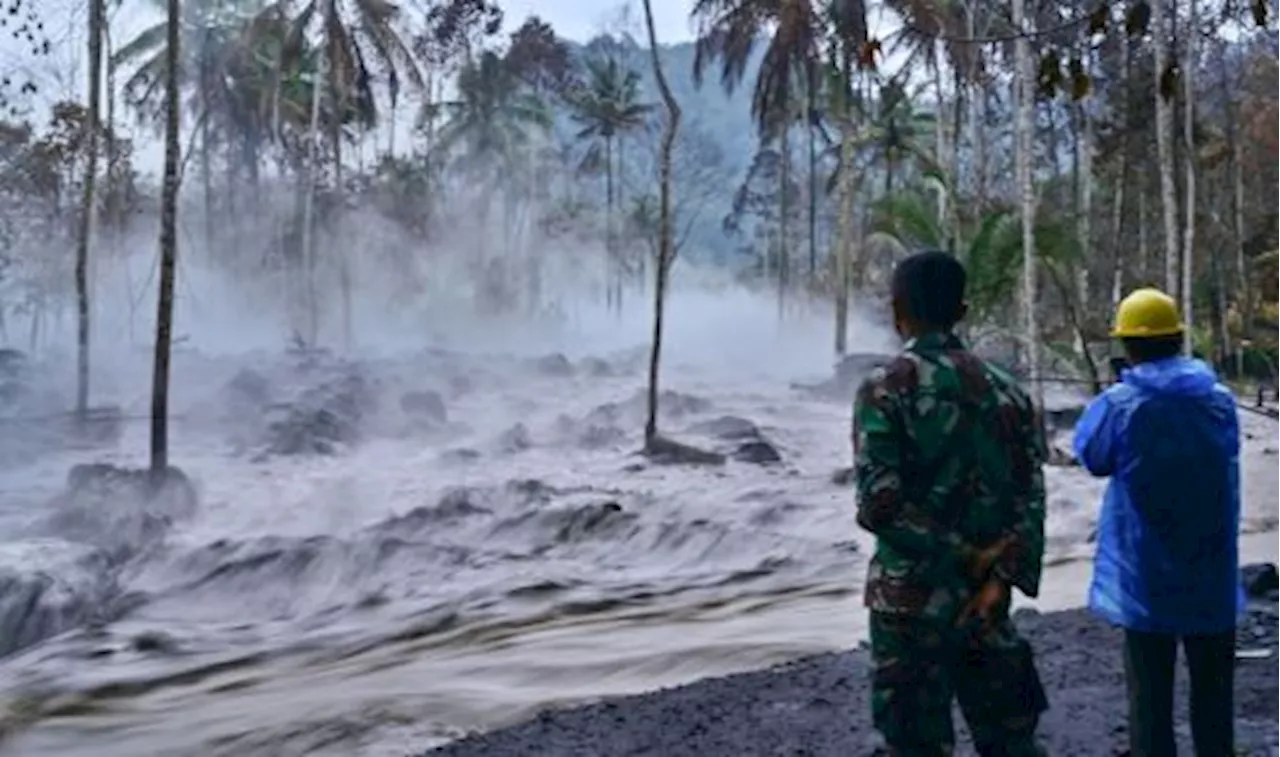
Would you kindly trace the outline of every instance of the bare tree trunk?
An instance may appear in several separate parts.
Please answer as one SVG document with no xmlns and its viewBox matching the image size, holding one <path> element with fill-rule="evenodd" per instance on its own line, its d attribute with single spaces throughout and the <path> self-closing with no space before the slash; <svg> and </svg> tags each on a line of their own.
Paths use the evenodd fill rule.
<svg viewBox="0 0 1280 757">
<path fill-rule="evenodd" d="M 853 248 L 854 182 L 852 162 L 854 153 L 852 93 L 852 67 L 847 52 L 842 63 L 840 106 L 841 171 L 839 185 L 840 212 L 838 218 L 838 247 L 837 255 L 835 315 L 835 351 L 837 358 L 843 357 L 847 350 L 848 316 Z"/>
<path fill-rule="evenodd" d="M 1150 246 L 1149 217 L 1147 202 L 1147 194 L 1144 187 L 1138 187 L 1139 210 L 1138 214 L 1139 226 L 1138 241 L 1141 276 L 1141 284 L 1145 286 L 1154 285 L 1154 277 L 1152 271 L 1152 256 Z"/>
<path fill-rule="evenodd" d="M 1156 71 L 1155 103 L 1157 142 L 1165 248 L 1164 267 L 1164 288 L 1169 295 L 1177 297 L 1179 252 L 1177 195 L 1174 172 L 1172 103 L 1160 92 L 1159 82 L 1169 65 L 1169 31 L 1165 0 L 1153 0 L 1150 4 L 1155 26 L 1153 37 Z"/>
<path fill-rule="evenodd" d="M 76 415 L 82 422 L 87 418 L 90 371 L 90 310 L 88 284 L 89 247 L 96 213 L 96 175 L 98 164 L 98 149 L 100 130 L 100 112 L 104 0 L 89 0 L 89 84 L 87 117 L 84 126 L 86 156 L 81 215 L 79 225 L 74 276 L 77 300 L 77 372 Z"/>
<path fill-rule="evenodd" d="M 1076 269 L 1075 289 L 1081 321 L 1087 323 L 1091 310 L 1090 273 L 1089 267 L 1092 261 L 1092 229 L 1091 225 L 1094 183 L 1093 167 L 1094 125 L 1090 110 L 1092 97 L 1087 97 L 1078 103 L 1078 113 L 1080 128 L 1078 143 L 1079 158 L 1077 174 L 1079 193 L 1078 235 L 1081 253 L 1081 259 Z M 1091 69 L 1091 52 L 1087 42 L 1082 55 L 1086 72 Z M 1083 356 L 1088 347 L 1081 330 L 1077 339 L 1077 352 Z"/>
<path fill-rule="evenodd" d="M 791 210 L 789 193 L 791 166 L 790 133 L 790 112 L 785 117 L 780 136 L 780 169 L 778 263 L 778 317 L 780 321 L 785 316 L 785 300 L 790 271 L 789 218 Z M 792 105 L 788 103 L 784 106 L 789 109 Z"/>
<path fill-rule="evenodd" d="M 200 79 L 201 118 L 200 133 L 201 148 L 200 157 L 204 214 L 203 226 L 205 254 L 211 255 L 215 233 L 215 219 L 213 210 L 215 204 L 212 171 L 211 116 L 212 100 L 210 91 L 214 74 L 212 65 L 208 59 L 210 30 L 206 28 L 203 32 L 199 63 Z"/>
<path fill-rule="evenodd" d="M 1112 228 L 1113 236 L 1112 274 L 1110 312 L 1115 312 L 1123 296 L 1124 278 L 1124 259 L 1123 236 L 1128 184 L 1130 180 L 1130 160 L 1131 138 L 1129 131 L 1132 98 L 1130 81 L 1131 61 L 1131 47 L 1126 34 L 1121 36 L 1123 64 L 1124 99 L 1125 103 L 1123 112 L 1124 134 L 1122 140 L 1117 184 L 1114 199 Z"/>
<path fill-rule="evenodd" d="M 1196 151 L 1194 141 L 1194 119 L 1196 50 L 1199 33 L 1198 24 L 1197 0 L 1190 0 L 1185 52 L 1185 64 L 1181 67 L 1185 90 L 1184 116 L 1185 204 L 1185 238 L 1182 246 L 1181 275 L 1182 301 L 1182 315 L 1186 326 L 1184 334 L 1184 353 L 1189 356 L 1193 353 L 1194 336 L 1192 332 L 1195 323 L 1193 281 L 1196 220 Z"/>
<path fill-rule="evenodd" d="M 342 312 L 342 341 L 344 351 L 350 352 L 354 343 L 353 320 L 353 274 L 351 257 L 346 245 L 342 243 L 341 235 L 345 233 L 345 192 L 342 159 L 342 117 L 346 112 L 346 92 L 338 78 L 339 71 L 330 59 L 328 67 L 328 78 L 334 115 L 330 137 L 333 160 L 334 182 L 334 208 L 331 221 L 339 236 L 339 243 L 331 247 L 336 251 Z M 328 0 L 328 24 L 337 24 L 338 13 L 337 0 Z"/>
<path fill-rule="evenodd" d="M 935 157 L 939 166 L 951 166 L 947 159 L 948 147 L 947 118 L 943 115 L 946 111 L 946 97 L 943 84 L 943 70 L 945 58 L 945 43 L 941 40 L 935 40 L 932 46 L 932 63 L 936 104 L 934 131 L 935 143 Z M 943 249 L 950 249 L 950 229 L 947 220 L 947 187 L 939 186 L 936 192 L 936 208 L 938 228 L 943 232 Z M 952 176 L 947 179 L 953 182 L 956 177 Z"/>
<path fill-rule="evenodd" d="M 681 116 L 681 110 L 670 89 L 661 64 L 650 0 L 644 0 L 643 4 L 654 75 L 667 112 L 667 117 L 662 136 L 659 160 L 660 186 L 660 206 L 659 210 L 660 232 L 658 260 L 655 266 L 654 319 L 648 377 L 647 416 L 644 434 L 646 448 L 651 450 L 657 437 L 658 384 L 666 287 L 670 266 L 674 256 L 671 165 L 673 148 Z"/>
<path fill-rule="evenodd" d="M 616 260 L 614 285 L 616 290 L 614 298 L 617 316 L 620 318 L 623 310 L 624 286 L 626 275 L 626 267 L 624 257 L 624 245 L 622 239 L 615 237 L 615 250 Z M 623 158 L 624 140 L 619 134 L 615 158 L 616 166 L 615 210 L 622 210 L 625 206 L 624 191 L 625 187 L 624 162 Z M 615 224 L 618 219 L 615 215 Z"/>
<path fill-rule="evenodd" d="M 1023 261 L 1022 280 L 1024 336 L 1032 397 L 1037 407 L 1043 407 L 1043 389 L 1040 373 L 1040 344 L 1036 306 L 1038 300 L 1035 237 L 1036 198 L 1032 178 L 1032 139 L 1034 134 L 1032 88 L 1032 65 L 1024 0 L 1012 0 L 1013 27 L 1020 33 L 1015 44 L 1016 61 L 1017 105 L 1015 159 L 1021 210 Z"/>
<path fill-rule="evenodd" d="M 607 309 L 615 312 L 619 309 L 615 299 L 615 281 L 617 277 L 618 262 L 616 250 L 614 206 L 615 202 L 613 147 L 612 137 L 605 137 L 606 204 L 606 273 L 605 277 Z"/>
<path fill-rule="evenodd" d="M 1231 235 L 1234 252 L 1235 301 L 1241 319 L 1240 342 L 1235 345 L 1234 353 L 1236 377 L 1244 378 L 1244 343 L 1248 338 L 1248 320 L 1251 316 L 1249 290 L 1250 283 L 1244 253 L 1244 189 L 1242 163 L 1243 157 L 1236 108 L 1235 90 L 1227 72 L 1227 58 L 1224 52 L 1221 59 L 1221 82 L 1220 93 L 1223 97 L 1222 106 L 1226 121 L 1226 130 L 1230 153 L 1230 180 L 1232 184 L 1232 224 Z M 1227 310 L 1224 304 L 1224 319 Z M 1228 328 L 1227 339 L 1231 338 Z"/>
<path fill-rule="evenodd" d="M 806 111 L 806 126 L 808 157 L 808 235 L 808 276 L 811 287 L 817 279 L 817 222 L 818 162 L 816 146 L 816 118 L 817 78 L 815 70 L 816 64 L 810 60 L 807 66 Z"/>
<path fill-rule="evenodd" d="M 160 267 L 152 393 L 150 471 L 153 486 L 164 482 L 168 467 L 168 398 L 177 248 L 176 220 L 179 185 L 179 164 L 181 157 L 180 134 L 180 83 L 179 78 L 180 0 L 167 0 L 166 97 L 166 115 L 164 169 L 159 242 L 160 248 Z"/>
<path fill-rule="evenodd" d="M 1122 155 L 1121 178 L 1116 188 L 1113 200 L 1113 208 L 1112 225 L 1114 242 L 1112 246 L 1112 276 L 1110 292 L 1110 307 L 1109 311 L 1114 313 L 1123 297 L 1124 275 L 1122 235 L 1125 204 L 1125 175 L 1127 171 L 1127 156 Z"/>
<path fill-rule="evenodd" d="M 312 348 L 317 346 L 319 322 L 316 282 L 316 256 L 314 248 L 313 222 L 316 185 L 316 166 L 318 162 L 318 137 L 321 91 L 321 72 L 317 69 L 312 72 L 311 109 L 309 119 L 307 157 L 301 236 L 301 254 L 303 270 L 302 293 L 303 312 L 305 324 L 305 346 Z"/>
</svg>

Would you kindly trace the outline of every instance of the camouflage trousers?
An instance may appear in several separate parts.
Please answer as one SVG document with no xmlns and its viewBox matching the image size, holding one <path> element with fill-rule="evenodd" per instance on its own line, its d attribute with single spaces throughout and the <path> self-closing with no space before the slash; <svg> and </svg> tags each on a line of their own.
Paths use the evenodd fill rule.
<svg viewBox="0 0 1280 757">
<path fill-rule="evenodd" d="M 1046 695 L 1034 665 L 1033 652 L 1006 615 L 989 630 L 979 633 L 959 630 L 945 623 L 912 616 L 872 612 L 870 616 L 870 639 L 874 667 L 871 694 L 874 725 L 884 737 L 887 754 L 902 757 L 929 757 L 951 755 L 954 745 L 952 701 L 957 699 L 978 753 L 984 757 L 1039 757 L 1044 754 L 1034 739 L 1040 714 L 1048 708 Z"/>
</svg>

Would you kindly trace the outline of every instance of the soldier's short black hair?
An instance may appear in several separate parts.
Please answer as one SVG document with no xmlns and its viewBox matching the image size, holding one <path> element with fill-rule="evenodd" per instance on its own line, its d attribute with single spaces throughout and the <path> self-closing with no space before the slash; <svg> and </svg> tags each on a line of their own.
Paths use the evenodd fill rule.
<svg viewBox="0 0 1280 757">
<path fill-rule="evenodd" d="M 910 255 L 898 263 L 894 270 L 892 281 L 892 296 L 906 310 L 903 314 L 926 326 L 942 329 L 952 329 L 962 316 L 967 282 L 967 275 L 962 264 L 953 255 L 940 251 L 928 251 Z"/>
</svg>

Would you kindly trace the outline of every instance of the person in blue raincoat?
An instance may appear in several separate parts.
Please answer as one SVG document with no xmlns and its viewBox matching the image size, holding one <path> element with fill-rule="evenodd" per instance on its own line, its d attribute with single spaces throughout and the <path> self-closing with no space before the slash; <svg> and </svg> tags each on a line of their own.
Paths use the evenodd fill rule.
<svg viewBox="0 0 1280 757">
<path fill-rule="evenodd" d="M 1246 601 L 1239 576 L 1238 533 L 1240 514 L 1239 429 L 1235 398 L 1203 361 L 1181 356 L 1184 328 L 1172 297 L 1150 288 L 1133 291 L 1118 307 L 1112 334 L 1122 342 L 1130 364 L 1118 381 L 1091 402 L 1077 425 L 1073 446 L 1077 458 L 1092 475 L 1110 478 L 1099 518 L 1097 548 L 1088 604 L 1093 612 L 1125 630 L 1124 653 L 1129 699 L 1129 738 L 1132 757 L 1173 757 L 1176 753 L 1173 720 L 1174 669 L 1180 640 L 1190 670 L 1193 743 L 1199 757 L 1234 755 L 1233 698 L 1235 628 Z"/>
</svg>

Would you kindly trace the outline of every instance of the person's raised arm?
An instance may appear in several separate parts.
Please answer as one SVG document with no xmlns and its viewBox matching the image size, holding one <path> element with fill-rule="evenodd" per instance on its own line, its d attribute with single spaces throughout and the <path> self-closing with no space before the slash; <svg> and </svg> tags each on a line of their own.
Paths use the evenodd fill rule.
<svg viewBox="0 0 1280 757">
<path fill-rule="evenodd" d="M 1115 469 L 1116 412 L 1107 393 L 1105 392 L 1092 399 L 1076 425 L 1073 441 L 1073 450 L 1076 457 L 1093 476 L 1104 477 L 1112 475 Z"/>
</svg>

